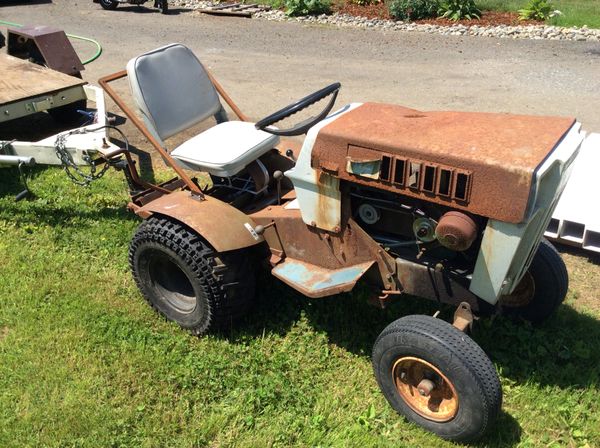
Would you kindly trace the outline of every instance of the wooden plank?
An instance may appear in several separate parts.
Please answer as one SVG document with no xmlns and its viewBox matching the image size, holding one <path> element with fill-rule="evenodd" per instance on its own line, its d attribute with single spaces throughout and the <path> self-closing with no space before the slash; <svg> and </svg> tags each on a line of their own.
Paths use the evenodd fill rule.
<svg viewBox="0 0 600 448">
<path fill-rule="evenodd" d="M 213 15 L 232 16 L 251 18 L 251 13 L 242 11 L 240 12 L 236 12 L 229 9 L 219 10 L 214 10 L 204 9 L 206 10 L 201 10 L 202 13 Z"/>
<path fill-rule="evenodd" d="M 270 6 L 254 4 L 228 3 L 230 4 L 223 4 L 199 10 L 202 13 L 214 15 L 230 16 L 245 17 L 251 17 L 253 13 L 261 11 L 270 10 Z"/>
<path fill-rule="evenodd" d="M 47 94 L 69 88 L 86 84 L 83 80 L 47 68 L 0 52 L 0 105 L 9 103 Z"/>
<path fill-rule="evenodd" d="M 229 3 L 227 4 L 223 4 L 215 6 L 210 6 L 212 7 L 207 8 L 207 10 L 214 11 L 216 11 L 231 8 L 236 7 L 240 5 L 240 3 Z"/>
<path fill-rule="evenodd" d="M 255 4 L 251 4 L 247 5 L 241 5 L 236 7 L 232 7 L 231 10 L 234 11 L 240 11 L 248 9 L 257 9 L 255 8 L 259 5 Z"/>
</svg>

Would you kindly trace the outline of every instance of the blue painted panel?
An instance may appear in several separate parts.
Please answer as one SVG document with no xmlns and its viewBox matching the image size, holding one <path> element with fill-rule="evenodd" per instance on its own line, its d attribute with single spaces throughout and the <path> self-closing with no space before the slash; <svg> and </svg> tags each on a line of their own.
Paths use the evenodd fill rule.
<svg viewBox="0 0 600 448">
<path fill-rule="evenodd" d="M 285 278 L 291 283 L 298 284 L 303 288 L 310 291 L 315 292 L 333 287 L 356 282 L 372 263 L 366 263 L 336 270 L 329 270 L 301 262 L 288 259 L 274 269 L 278 276 Z"/>
</svg>

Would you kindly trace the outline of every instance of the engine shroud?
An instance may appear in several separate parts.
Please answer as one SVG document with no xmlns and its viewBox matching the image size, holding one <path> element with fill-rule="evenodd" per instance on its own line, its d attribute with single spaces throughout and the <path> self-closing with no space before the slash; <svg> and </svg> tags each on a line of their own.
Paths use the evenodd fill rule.
<svg viewBox="0 0 600 448">
<path fill-rule="evenodd" d="M 504 114 L 457 112 L 422 112 L 400 106 L 374 103 L 365 103 L 328 124 L 319 131 L 312 151 L 311 166 L 337 178 L 414 197 L 501 221 L 519 223 L 527 218 L 528 204 L 535 171 L 560 142 L 575 123 L 575 118 L 544 117 Z"/>
</svg>

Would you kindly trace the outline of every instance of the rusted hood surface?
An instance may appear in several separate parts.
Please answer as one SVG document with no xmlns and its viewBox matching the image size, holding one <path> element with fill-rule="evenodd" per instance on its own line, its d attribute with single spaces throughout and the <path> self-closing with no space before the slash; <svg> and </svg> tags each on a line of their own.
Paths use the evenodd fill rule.
<svg viewBox="0 0 600 448">
<path fill-rule="evenodd" d="M 432 111 L 424 112 L 393 105 L 366 103 L 329 124 L 319 132 L 312 153 L 311 166 L 344 179 L 467 210 L 473 213 L 512 223 L 521 222 L 525 215 L 534 171 L 554 149 L 575 122 L 574 118 L 528 116 L 504 114 Z M 379 161 L 379 172 L 368 172 L 374 168 L 367 163 Z"/>
</svg>

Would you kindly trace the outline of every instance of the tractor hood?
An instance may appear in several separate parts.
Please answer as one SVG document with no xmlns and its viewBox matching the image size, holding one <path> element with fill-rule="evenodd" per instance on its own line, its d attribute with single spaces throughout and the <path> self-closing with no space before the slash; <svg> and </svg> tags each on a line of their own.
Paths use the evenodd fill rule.
<svg viewBox="0 0 600 448">
<path fill-rule="evenodd" d="M 312 151 L 311 166 L 337 178 L 426 200 L 505 222 L 518 223 L 527 219 L 528 205 L 536 171 L 576 122 L 574 118 L 527 116 L 506 114 L 433 111 L 423 112 L 395 105 L 365 103 L 333 120 L 319 131 Z"/>
</svg>

